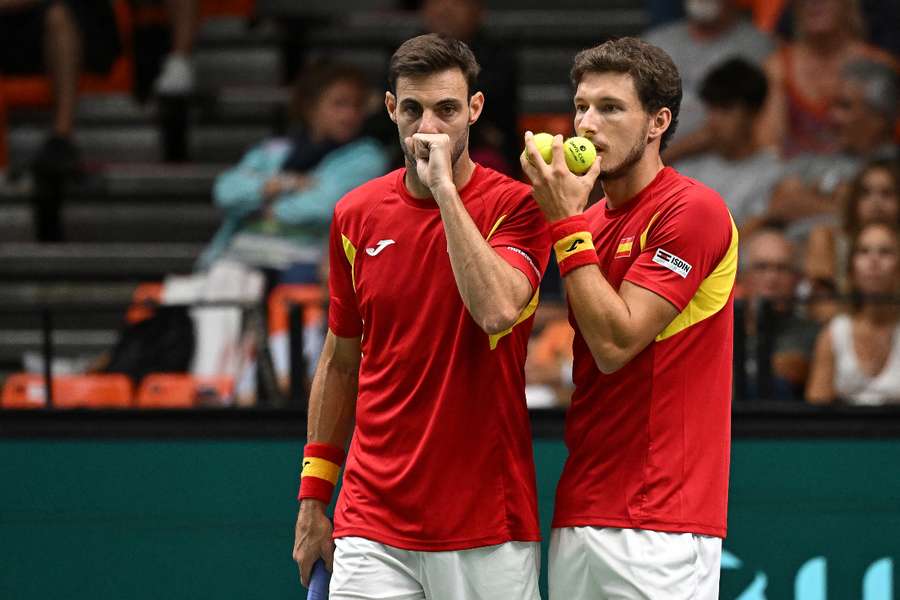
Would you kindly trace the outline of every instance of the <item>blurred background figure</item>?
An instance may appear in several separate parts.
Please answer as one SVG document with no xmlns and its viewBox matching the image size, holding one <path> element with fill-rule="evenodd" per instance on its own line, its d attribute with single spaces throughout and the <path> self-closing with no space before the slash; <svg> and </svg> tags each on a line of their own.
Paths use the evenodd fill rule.
<svg viewBox="0 0 900 600">
<path fill-rule="evenodd" d="M 837 146 L 835 151 L 820 154 L 808 153 L 795 157 L 785 167 L 786 177 L 775 188 L 770 205 L 769 216 L 792 224 L 790 234 L 797 239 L 804 239 L 813 226 L 824 221 L 834 223 L 838 216 L 840 195 L 853 177 L 866 162 L 875 159 L 897 159 L 897 148 L 893 138 L 900 97 L 896 70 L 884 64 L 867 58 L 847 63 L 842 67 L 831 112 Z"/>
<path fill-rule="evenodd" d="M 699 94 L 700 85 L 713 66 L 735 56 L 741 57 L 760 66 L 774 48 L 774 42 L 770 37 L 757 29 L 738 9 L 734 0 L 684 0 L 685 18 L 652 29 L 641 36 L 647 41 L 665 50 L 672 58 L 679 70 L 682 79 L 683 97 L 677 131 L 665 155 L 667 162 L 673 162 L 690 154 L 707 150 L 712 141 L 712 133 L 704 127 L 704 107 Z"/>
<path fill-rule="evenodd" d="M 865 43 L 865 26 L 858 2 L 851 0 L 796 0 L 793 11 L 795 39 L 772 54 L 766 62 L 766 70 L 770 79 L 770 94 L 763 121 L 759 131 L 765 143 L 777 146 L 784 157 L 790 158 L 802 153 L 831 153 L 839 148 L 837 125 L 831 112 L 831 99 L 837 95 L 841 82 L 841 73 L 843 66 L 864 58 L 893 66 L 894 61 L 889 54 Z"/>
<path fill-rule="evenodd" d="M 821 225 L 811 231 L 806 249 L 806 277 L 811 280 L 823 282 L 827 287 L 840 292 L 848 292 L 847 270 L 851 239 L 861 228 L 873 223 L 881 223 L 900 228 L 900 169 L 895 161 L 877 160 L 864 167 L 852 181 L 846 198 L 843 202 L 842 221 L 840 226 Z"/>
<path fill-rule="evenodd" d="M 738 390 L 738 396 L 748 400 L 762 398 L 782 401 L 803 400 L 803 392 L 819 325 L 800 314 L 794 300 L 800 272 L 796 248 L 779 228 L 768 226 L 759 229 L 743 241 L 741 284 L 745 309 L 745 364 L 746 382 L 744 390 Z M 771 354 L 765 370 L 772 375 L 767 390 L 760 390 L 757 385 L 760 363 L 766 353 L 760 351 L 764 339 Z M 763 302 L 768 305 L 763 313 Z"/>
<path fill-rule="evenodd" d="M 811 403 L 821 404 L 834 402 L 838 398 L 852 405 L 877 405 L 900 402 L 900 304 L 896 301 L 900 289 L 900 239 L 896 228 L 886 224 L 874 223 L 861 228 L 853 239 L 849 270 L 851 286 L 851 307 L 848 313 L 836 316 L 822 332 L 817 340 L 810 378 L 806 390 L 806 398 Z"/>
<path fill-rule="evenodd" d="M 194 70 L 191 58 L 195 33 L 197 22 L 198 0 L 166 0 L 165 4 L 167 9 L 171 25 L 171 49 L 163 63 L 161 71 L 154 85 L 155 92 L 162 96 L 177 96 L 190 94 L 194 88 Z"/>
<path fill-rule="evenodd" d="M 51 82 L 53 109 L 51 129 L 36 154 L 28 159 L 27 165 L 36 175 L 56 177 L 78 175 L 82 169 L 80 153 L 74 141 L 75 117 L 78 101 L 78 84 L 82 72 L 106 74 L 121 51 L 115 19 L 110 2 L 93 0 L 0 0 L 0 75 L 25 75 L 46 74 Z"/>
<path fill-rule="evenodd" d="M 530 339 L 525 367 L 526 381 L 526 400 L 529 408 L 551 408 L 569 405 L 574 387 L 572 376 L 574 331 L 567 318 L 566 304 L 543 299 L 535 315 L 535 328 Z"/>
<path fill-rule="evenodd" d="M 265 140 L 245 154 L 237 166 L 221 174 L 216 180 L 213 192 L 215 204 L 224 211 L 225 222 L 199 260 L 199 267 L 206 268 L 219 258 L 226 257 L 270 272 L 272 283 L 309 283 L 319 281 L 318 270 L 323 257 L 334 206 L 347 191 L 387 171 L 387 153 L 378 142 L 363 134 L 363 125 L 370 107 L 371 91 L 363 73 L 353 66 L 321 61 L 309 66 L 295 82 L 292 109 L 299 128 L 291 137 Z"/>
<path fill-rule="evenodd" d="M 705 107 L 706 121 L 704 128 L 710 135 L 710 150 L 674 163 L 675 168 L 684 174 L 700 181 L 716 190 L 723 197 L 738 227 L 742 228 L 747 221 L 765 214 L 773 187 L 782 175 L 781 161 L 771 148 L 763 148 L 753 139 L 757 120 L 767 94 L 767 80 L 762 70 L 750 62 L 740 58 L 732 58 L 711 70 L 700 85 L 699 94 Z"/>
<path fill-rule="evenodd" d="M 484 93 L 486 99 L 481 117 L 471 131 L 470 150 L 473 161 L 509 175 L 518 173 L 518 158 L 522 144 L 517 128 L 518 112 L 518 88 L 517 63 L 515 54 L 508 49 L 508 45 L 489 40 L 483 34 L 485 11 L 484 0 L 424 0 L 421 7 L 422 20 L 427 31 L 444 35 L 464 41 L 474 53 L 481 68 L 478 80 L 478 89 Z"/>
</svg>

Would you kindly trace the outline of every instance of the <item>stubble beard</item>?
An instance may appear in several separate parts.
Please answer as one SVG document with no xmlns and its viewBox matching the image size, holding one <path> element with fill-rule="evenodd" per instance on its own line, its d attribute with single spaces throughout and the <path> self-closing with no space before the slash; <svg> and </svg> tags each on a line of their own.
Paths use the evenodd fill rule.
<svg viewBox="0 0 900 600">
<path fill-rule="evenodd" d="M 608 169 L 601 169 L 599 176 L 600 182 L 617 180 L 627 175 L 631 170 L 642 158 L 646 149 L 647 143 L 647 134 L 649 130 L 649 126 L 644 126 L 640 136 L 631 148 L 623 160 L 618 164 L 613 166 Z"/>
</svg>

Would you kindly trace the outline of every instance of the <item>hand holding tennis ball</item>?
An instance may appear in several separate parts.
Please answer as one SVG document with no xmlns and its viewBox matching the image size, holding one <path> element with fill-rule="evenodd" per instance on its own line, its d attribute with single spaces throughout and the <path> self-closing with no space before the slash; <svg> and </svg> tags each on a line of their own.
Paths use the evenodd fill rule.
<svg viewBox="0 0 900 600">
<path fill-rule="evenodd" d="M 570 171 L 578 176 L 585 173 L 590 167 L 596 158 L 596 150 L 592 142 L 584 137 L 576 136 L 564 141 L 564 153 L 566 164 Z M 554 136 L 548 133 L 541 132 L 533 135 L 533 141 L 547 165 L 552 163 L 552 147 Z M 531 156 L 524 150 L 522 155 L 531 160 Z"/>
<path fill-rule="evenodd" d="M 552 164 L 552 145 L 554 138 L 554 136 L 548 133 L 542 132 L 533 135 L 533 141 L 545 162 L 548 164 Z M 521 154 L 530 161 L 532 157 L 528 154 L 527 149 Z"/>
</svg>

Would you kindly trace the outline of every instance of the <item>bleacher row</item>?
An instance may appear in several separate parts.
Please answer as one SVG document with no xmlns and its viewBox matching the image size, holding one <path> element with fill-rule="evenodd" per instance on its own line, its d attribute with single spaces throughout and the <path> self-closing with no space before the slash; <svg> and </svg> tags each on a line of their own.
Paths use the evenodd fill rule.
<svg viewBox="0 0 900 600">
<path fill-rule="evenodd" d="M 187 139 L 189 163 L 165 163 L 159 109 L 153 101 L 140 106 L 126 90 L 85 93 L 79 106 L 75 138 L 90 169 L 87 178 L 67 187 L 60 215 L 64 242 L 38 242 L 31 214 L 32 183 L 27 178 L 16 182 L 0 180 L 0 378 L 21 370 L 23 353 L 42 351 L 41 307 L 53 311 L 53 352 L 59 356 L 93 356 L 111 348 L 139 284 L 160 281 L 166 274 L 191 272 L 196 257 L 219 225 L 220 217 L 209 199 L 214 176 L 237 160 L 245 150 L 283 124 L 290 91 L 282 79 L 282 45 L 287 30 L 278 25 L 284 21 L 301 19 L 316 23 L 304 43 L 310 54 L 322 53 L 359 64 L 379 82 L 392 49 L 422 28 L 415 13 L 394 8 L 395 2 L 354 0 L 329 7 L 326 3 L 256 0 L 254 26 L 243 16 L 219 14 L 206 18 L 199 28 L 194 58 L 199 89 L 189 104 Z M 487 36 L 512 43 L 520 71 L 519 110 L 523 127 L 556 119 L 562 127 L 570 127 L 568 71 L 574 51 L 610 36 L 637 33 L 644 28 L 643 1 L 619 0 L 587 9 L 572 0 L 556 1 L 550 9 L 543 2 L 488 1 Z M 7 147 L 11 165 L 33 154 L 44 137 L 49 117 L 45 106 L 7 102 Z"/>
</svg>

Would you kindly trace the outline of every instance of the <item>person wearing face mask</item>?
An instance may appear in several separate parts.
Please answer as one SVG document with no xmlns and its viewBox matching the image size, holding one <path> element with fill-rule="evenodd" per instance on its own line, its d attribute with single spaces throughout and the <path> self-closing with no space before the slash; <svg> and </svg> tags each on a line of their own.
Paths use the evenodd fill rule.
<svg viewBox="0 0 900 600">
<path fill-rule="evenodd" d="M 689 155 L 708 150 L 712 142 L 711 130 L 704 127 L 705 110 L 699 92 L 702 81 L 713 67 L 732 57 L 740 57 L 760 66 L 775 47 L 771 37 L 757 29 L 737 8 L 734 0 L 684 0 L 686 18 L 648 30 L 641 38 L 669 53 L 681 73 L 683 90 L 682 114 L 677 133 L 665 154 L 667 161 L 672 162 Z"/>
<path fill-rule="evenodd" d="M 862 228 L 853 239 L 849 270 L 851 285 L 851 307 L 849 312 L 835 317 L 817 339 L 810 378 L 806 390 L 807 401 L 814 404 L 827 404 L 839 401 L 854 405 L 900 404 L 900 297 L 900 240 L 896 227 L 882 223 L 874 223 Z"/>
</svg>

